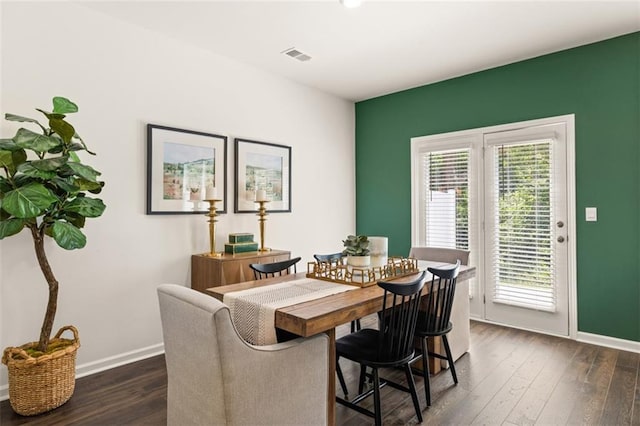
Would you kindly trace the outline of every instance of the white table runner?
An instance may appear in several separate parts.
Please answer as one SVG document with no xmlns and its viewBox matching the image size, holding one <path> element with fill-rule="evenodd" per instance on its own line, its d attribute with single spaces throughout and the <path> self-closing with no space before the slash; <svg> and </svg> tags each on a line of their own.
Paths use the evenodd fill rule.
<svg viewBox="0 0 640 426">
<path fill-rule="evenodd" d="M 241 336 L 248 342 L 255 345 L 267 345 L 277 343 L 275 328 L 275 311 L 280 308 L 359 288 L 355 286 L 339 284 L 308 278 L 302 278 L 286 282 L 224 294 L 223 302 L 229 307 L 234 324 Z"/>
</svg>

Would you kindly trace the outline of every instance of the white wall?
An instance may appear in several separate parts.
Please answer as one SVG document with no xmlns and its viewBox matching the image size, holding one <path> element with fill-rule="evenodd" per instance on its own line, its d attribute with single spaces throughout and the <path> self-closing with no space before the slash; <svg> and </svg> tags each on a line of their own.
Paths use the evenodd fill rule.
<svg viewBox="0 0 640 426">
<path fill-rule="evenodd" d="M 89 241 L 84 249 L 70 252 L 58 248 L 52 240 L 47 242 L 48 257 L 61 284 L 56 328 L 71 323 L 79 328 L 82 345 L 78 355 L 78 371 L 80 375 L 159 352 L 162 340 L 155 288 L 164 281 L 190 285 L 190 255 L 208 251 L 208 228 L 204 215 L 146 216 L 146 153 L 145 124 L 151 123 L 227 135 L 229 139 L 228 162 L 228 214 L 219 217 L 217 239 L 220 246 L 229 232 L 254 232 L 258 237 L 258 223 L 255 214 L 233 214 L 233 137 L 241 137 L 292 146 L 292 212 L 268 215 L 266 246 L 285 249 L 303 257 L 302 269 L 313 253 L 341 250 L 341 238 L 355 230 L 354 137 L 354 104 L 119 21 L 72 3 L 2 2 L 2 30 L 1 111 L 39 118 L 34 108 L 50 109 L 52 96 L 65 96 L 77 103 L 81 111 L 68 119 L 98 156 L 82 158 L 101 172 L 106 186 L 101 196 L 108 207 L 102 218 L 88 220 L 84 229 Z M 46 284 L 36 262 L 30 237 L 26 231 L 0 242 L 0 348 L 37 340 L 47 297 Z M 18 126 L 2 121 L 1 137 L 12 137 Z M 2 367 L 0 375 L 0 394 L 6 395 L 6 368 Z"/>
</svg>

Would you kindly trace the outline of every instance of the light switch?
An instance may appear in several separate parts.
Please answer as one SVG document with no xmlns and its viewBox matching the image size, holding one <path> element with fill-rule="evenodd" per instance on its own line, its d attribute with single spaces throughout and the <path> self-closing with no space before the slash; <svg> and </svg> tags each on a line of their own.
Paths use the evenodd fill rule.
<svg viewBox="0 0 640 426">
<path fill-rule="evenodd" d="M 597 208 L 595 207 L 586 207 L 585 210 L 585 220 L 588 221 L 593 221 L 593 222 L 597 221 Z"/>
</svg>

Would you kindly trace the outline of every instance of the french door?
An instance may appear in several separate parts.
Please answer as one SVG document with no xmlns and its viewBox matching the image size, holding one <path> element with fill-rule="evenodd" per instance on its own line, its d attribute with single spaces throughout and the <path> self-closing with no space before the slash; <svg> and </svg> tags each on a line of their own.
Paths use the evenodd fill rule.
<svg viewBox="0 0 640 426">
<path fill-rule="evenodd" d="M 472 317 L 502 324 L 560 335 L 570 335 L 570 318 L 576 313 L 570 295 L 574 294 L 571 261 L 575 257 L 573 212 L 573 180 L 566 178 L 573 166 L 567 159 L 568 141 L 573 141 L 573 115 L 412 139 L 412 245 L 427 245 L 471 250 L 470 262 L 477 270 L 476 278 L 470 283 L 470 304 Z"/>
<path fill-rule="evenodd" d="M 491 321 L 568 336 L 569 329 L 567 223 L 566 158 L 566 133 L 564 124 L 553 124 L 502 132 L 484 134 L 484 259 L 485 281 L 484 292 L 485 318 Z"/>
</svg>

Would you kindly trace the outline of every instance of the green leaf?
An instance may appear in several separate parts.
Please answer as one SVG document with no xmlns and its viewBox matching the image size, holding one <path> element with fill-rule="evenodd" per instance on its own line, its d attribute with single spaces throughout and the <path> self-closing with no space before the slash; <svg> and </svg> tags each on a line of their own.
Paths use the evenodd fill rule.
<svg viewBox="0 0 640 426">
<path fill-rule="evenodd" d="M 53 148 L 47 151 L 48 154 L 59 154 L 63 152 L 64 150 L 64 148 L 61 143 L 61 145 Z"/>
<path fill-rule="evenodd" d="M 57 133 L 63 139 L 65 143 L 69 144 L 71 140 L 75 133 L 74 127 L 63 119 L 54 118 L 50 118 L 49 123 L 51 129 Z"/>
<path fill-rule="evenodd" d="M 40 112 L 50 119 L 63 119 L 67 116 L 66 115 L 49 112 L 38 108 L 35 109 Z"/>
<path fill-rule="evenodd" d="M 30 122 L 35 123 L 41 126 L 42 127 L 38 121 L 34 119 L 17 115 L 8 113 L 6 114 L 5 115 L 5 119 L 9 121 L 24 122 Z"/>
<path fill-rule="evenodd" d="M 0 167 L 6 167 L 8 172 L 9 176 L 14 176 L 18 169 L 20 165 L 26 162 L 27 157 L 26 152 L 22 149 L 14 151 L 10 151 L 0 150 Z"/>
<path fill-rule="evenodd" d="M 101 182 L 97 182 L 99 186 L 94 189 L 88 189 L 89 192 L 93 194 L 99 194 L 102 190 L 103 186 L 104 188 L 105 182 L 103 181 L 99 181 Z"/>
<path fill-rule="evenodd" d="M 56 175 L 55 171 L 46 171 L 35 168 L 31 163 L 26 163 L 21 165 L 18 169 L 19 171 L 29 177 L 41 179 L 45 180 L 49 180 L 55 177 Z"/>
<path fill-rule="evenodd" d="M 18 175 L 14 176 L 13 183 L 13 187 L 17 188 L 20 187 L 26 186 L 32 183 L 34 183 L 34 179 L 32 177 L 24 175 L 25 174 L 16 174 Z"/>
<path fill-rule="evenodd" d="M 5 167 L 10 170 L 9 171 L 10 175 L 11 175 L 15 174 L 16 168 L 13 162 L 12 152 L 10 151 L 0 150 L 0 167 Z"/>
<path fill-rule="evenodd" d="M 12 158 L 13 162 L 16 167 L 16 169 L 27 161 L 27 155 L 25 151 L 26 150 L 21 149 L 20 150 L 14 151 L 12 153 Z"/>
<path fill-rule="evenodd" d="M 86 219 L 84 216 L 67 212 L 63 215 L 63 216 L 65 220 L 72 224 L 76 227 L 80 229 L 82 229 L 85 225 Z"/>
<path fill-rule="evenodd" d="M 86 217 L 94 218 L 101 216 L 104 211 L 106 207 L 101 199 L 85 197 L 77 197 L 63 207 L 63 211 L 77 213 Z"/>
<path fill-rule="evenodd" d="M 70 113 L 74 113 L 78 111 L 78 106 L 71 101 L 63 97 L 53 97 L 53 105 L 54 107 L 53 112 L 63 114 Z"/>
<path fill-rule="evenodd" d="M 60 156 L 62 157 L 47 158 L 49 159 L 31 161 L 30 164 L 34 167 L 40 170 L 47 171 L 54 171 L 67 164 L 68 156 Z"/>
<path fill-rule="evenodd" d="M 59 246 L 65 249 L 70 250 L 82 248 L 86 245 L 86 236 L 77 227 L 70 223 L 62 221 L 56 221 L 51 228 L 51 234 Z"/>
<path fill-rule="evenodd" d="M 1 176 L 0 177 L 0 207 L 1 209 L 2 200 L 1 196 L 5 193 L 13 189 L 12 185 L 11 185 L 9 180 Z"/>
<path fill-rule="evenodd" d="M 13 151 L 23 149 L 17 145 L 13 139 L 0 139 L 0 150 L 4 150 Z"/>
<path fill-rule="evenodd" d="M 51 182 L 64 191 L 71 194 L 74 194 L 82 190 L 81 187 L 75 184 L 75 180 L 72 178 L 66 178 L 56 177 L 52 179 L 51 178 Z"/>
<path fill-rule="evenodd" d="M 93 191 L 101 189 L 103 185 L 103 183 L 97 182 L 87 181 L 89 180 L 78 178 L 80 179 L 76 179 L 74 183 L 79 187 L 79 190 L 84 191 Z"/>
<path fill-rule="evenodd" d="M 7 220 L 12 217 L 11 215 L 2 209 L 0 208 L 0 222 Z M 2 200 L 0 198 L 0 206 L 1 208 L 1 202 Z"/>
<path fill-rule="evenodd" d="M 21 128 L 13 139 L 14 141 L 19 147 L 32 150 L 38 152 L 46 152 L 60 144 L 58 140 L 52 137 L 36 133 L 27 129 Z"/>
<path fill-rule="evenodd" d="M 98 177 L 101 173 L 97 171 L 90 166 L 84 165 L 78 162 L 68 162 L 67 164 L 73 171 L 76 175 L 87 180 L 92 182 L 96 182 Z"/>
<path fill-rule="evenodd" d="M 45 187 L 39 183 L 29 183 L 29 184 L 15 189 L 6 193 L 1 207 L 7 212 L 18 218 L 31 218 L 39 216 L 53 203 L 58 199 Z"/>
<path fill-rule="evenodd" d="M 13 218 L 8 220 L 4 220 L 0 222 L 0 240 L 7 237 L 14 235 L 20 232 L 24 227 L 25 221 L 17 218 Z"/>
</svg>

